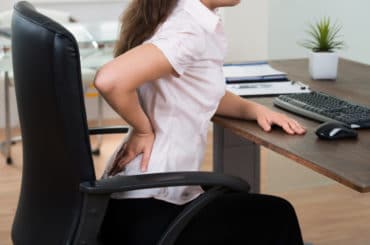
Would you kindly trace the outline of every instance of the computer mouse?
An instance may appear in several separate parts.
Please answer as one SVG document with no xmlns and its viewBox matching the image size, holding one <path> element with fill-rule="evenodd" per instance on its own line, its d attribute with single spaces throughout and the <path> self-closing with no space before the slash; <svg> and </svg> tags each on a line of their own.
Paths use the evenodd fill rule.
<svg viewBox="0 0 370 245">
<path fill-rule="evenodd" d="M 357 138 L 357 132 L 344 124 L 337 122 L 327 122 L 322 124 L 317 128 L 315 132 L 318 137 L 322 139 L 327 139 L 329 140 L 347 138 Z"/>
</svg>

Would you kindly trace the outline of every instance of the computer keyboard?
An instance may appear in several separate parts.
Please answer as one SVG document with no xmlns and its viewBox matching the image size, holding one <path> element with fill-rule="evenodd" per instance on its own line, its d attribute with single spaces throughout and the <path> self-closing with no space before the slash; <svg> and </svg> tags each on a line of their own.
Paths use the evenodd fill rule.
<svg viewBox="0 0 370 245">
<path fill-rule="evenodd" d="M 370 109 L 369 107 L 357 104 L 320 92 L 313 91 L 309 93 L 302 93 L 282 95 L 275 98 L 273 102 L 275 106 L 279 107 L 288 111 L 313 119 L 322 122 L 331 121 L 335 121 L 343 123 L 353 128 L 370 128 Z"/>
</svg>

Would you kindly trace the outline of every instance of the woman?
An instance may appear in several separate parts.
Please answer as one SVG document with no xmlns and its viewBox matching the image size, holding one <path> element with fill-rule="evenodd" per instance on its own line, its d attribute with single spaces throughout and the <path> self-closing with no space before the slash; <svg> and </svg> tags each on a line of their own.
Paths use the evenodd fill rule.
<svg viewBox="0 0 370 245">
<path fill-rule="evenodd" d="M 112 107 L 133 129 L 113 156 L 106 169 L 105 178 L 118 174 L 133 175 L 147 172 L 198 171 L 203 158 L 209 121 L 214 114 L 256 121 L 264 131 L 270 131 L 273 124 L 279 125 L 289 134 L 304 134 L 305 130 L 298 122 L 284 115 L 225 91 L 225 86 L 222 67 L 226 51 L 226 42 L 220 18 L 216 13 L 216 8 L 237 5 L 240 1 L 234 0 L 133 0 L 126 10 L 120 35 L 115 51 L 115 59 L 102 67 L 96 75 L 95 86 Z M 200 233 L 195 237 L 184 240 L 184 244 L 215 244 L 216 242 L 234 244 L 232 239 L 245 238 L 245 231 L 251 231 L 246 241 L 250 244 L 303 244 L 298 223 L 292 206 L 284 200 L 270 196 L 234 193 L 218 199 L 209 205 L 206 212 L 192 223 L 192 227 L 199 227 Z M 191 201 L 202 193 L 201 187 L 172 187 L 144 190 L 114 194 L 102 230 L 102 236 L 110 242 L 126 244 L 154 244 L 171 220 Z M 228 237 L 227 233 L 218 230 L 226 225 L 233 230 L 233 235 L 240 233 L 239 237 Z M 234 221 L 237 216 L 246 224 L 239 228 Z M 220 206 L 226 211 L 224 215 L 219 215 Z M 212 237 L 204 230 L 212 230 Z M 108 222 L 113 228 L 108 229 Z"/>
</svg>

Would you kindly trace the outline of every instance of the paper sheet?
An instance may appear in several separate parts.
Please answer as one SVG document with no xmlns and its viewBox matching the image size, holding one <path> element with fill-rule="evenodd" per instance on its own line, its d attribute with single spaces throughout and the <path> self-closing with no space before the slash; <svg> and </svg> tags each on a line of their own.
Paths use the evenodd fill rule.
<svg viewBox="0 0 370 245">
<path fill-rule="evenodd" d="M 255 64 L 251 64 L 229 65 L 224 65 L 223 68 L 224 76 L 226 80 L 234 81 L 235 80 L 244 80 L 242 79 L 249 80 L 263 80 L 264 78 L 273 77 L 285 77 L 286 73 L 275 69 L 270 66 L 269 64 L 265 63 L 257 63 Z"/>
<path fill-rule="evenodd" d="M 277 82 L 264 82 L 250 83 L 230 84 L 226 85 L 228 91 L 240 96 L 253 96 L 274 95 L 284 94 L 297 93 L 309 93 L 310 91 L 309 86 L 301 82 L 297 81 L 286 81 L 282 82 L 281 81 Z"/>
</svg>

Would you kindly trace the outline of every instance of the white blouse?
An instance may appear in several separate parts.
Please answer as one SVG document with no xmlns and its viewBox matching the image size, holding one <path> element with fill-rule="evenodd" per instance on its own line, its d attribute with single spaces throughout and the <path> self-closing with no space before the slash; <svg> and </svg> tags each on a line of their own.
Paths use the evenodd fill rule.
<svg viewBox="0 0 370 245">
<path fill-rule="evenodd" d="M 211 11 L 198 0 L 180 0 L 173 12 L 146 43 L 151 43 L 160 49 L 173 67 L 180 76 L 178 77 L 171 75 L 146 83 L 137 90 L 143 109 L 150 120 L 155 133 L 155 139 L 148 167 L 148 171 L 144 173 L 140 171 L 141 154 L 131 161 L 119 175 L 131 175 L 161 172 L 186 171 L 199 171 L 205 151 L 209 121 L 214 114 L 222 97 L 225 93 L 225 84 L 222 69 L 223 61 L 226 54 L 226 40 L 220 18 L 216 13 Z M 202 193 L 202 189 L 198 186 L 187 186 L 181 187 L 157 188 L 112 194 L 112 198 L 146 198 L 151 197 L 177 204 L 183 204 L 192 200 Z M 106 171 L 110 168 L 116 153 L 115 152 L 108 163 Z M 103 177 L 108 178 L 106 172 Z"/>
</svg>

